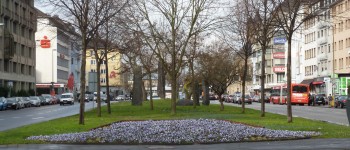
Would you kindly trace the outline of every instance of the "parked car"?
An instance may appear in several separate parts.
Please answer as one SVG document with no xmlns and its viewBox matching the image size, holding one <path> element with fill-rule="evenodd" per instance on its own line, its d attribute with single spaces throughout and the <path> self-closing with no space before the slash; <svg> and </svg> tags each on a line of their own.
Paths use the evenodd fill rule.
<svg viewBox="0 0 350 150">
<path fill-rule="evenodd" d="M 216 100 L 218 99 L 214 96 L 216 95 L 211 94 L 209 96 L 209 100 Z"/>
<path fill-rule="evenodd" d="M 126 99 L 125 95 L 119 95 L 114 99 L 117 101 L 121 101 L 126 100 Z M 147 98 L 148 100 L 148 97 Z"/>
<path fill-rule="evenodd" d="M 89 99 L 89 94 L 85 94 L 84 100 L 85 99 L 84 101 L 87 102 L 91 101 Z M 79 94 L 78 101 L 80 104 L 80 100 L 81 98 Z"/>
<path fill-rule="evenodd" d="M 227 98 L 227 102 L 229 103 L 233 103 L 234 95 L 229 95 Z"/>
<path fill-rule="evenodd" d="M 106 102 L 107 100 L 107 95 L 105 94 L 101 94 L 100 96 L 102 103 L 103 101 Z"/>
<path fill-rule="evenodd" d="M 270 103 L 270 97 L 265 95 L 264 98 L 264 102 L 266 103 Z M 257 102 L 261 103 L 261 98 L 259 96 L 259 101 Z"/>
<path fill-rule="evenodd" d="M 42 95 L 45 99 L 45 105 L 49 105 L 52 104 L 52 96 L 49 94 L 42 94 Z"/>
<path fill-rule="evenodd" d="M 18 99 L 17 99 L 14 97 L 9 97 L 11 98 L 7 98 L 7 104 L 8 102 L 7 108 L 13 109 L 16 110 L 20 109 L 21 107 L 19 103 Z"/>
<path fill-rule="evenodd" d="M 152 100 L 159 100 L 162 99 L 158 96 L 152 96 Z M 147 96 L 147 100 L 150 100 L 150 96 Z"/>
<path fill-rule="evenodd" d="M 41 101 L 39 97 L 35 96 L 31 96 L 29 97 L 31 104 L 31 106 L 40 107 L 41 105 Z"/>
<path fill-rule="evenodd" d="M 40 100 L 40 105 L 42 106 L 46 105 L 46 99 L 42 96 L 38 96 Z"/>
<path fill-rule="evenodd" d="M 62 94 L 57 94 L 56 97 L 57 103 L 60 103 L 61 95 Z"/>
<path fill-rule="evenodd" d="M 20 109 L 25 108 L 25 102 L 23 98 L 21 97 L 16 97 L 15 96 L 16 102 L 17 100 L 20 105 Z"/>
<path fill-rule="evenodd" d="M 29 97 L 22 97 L 23 103 L 24 101 L 24 105 L 27 109 L 27 107 L 31 107 L 31 103 Z"/>
<path fill-rule="evenodd" d="M 0 110 L 6 110 L 7 108 L 7 103 L 8 105 L 7 100 L 5 97 L 4 97 L 0 97 Z"/>
<path fill-rule="evenodd" d="M 342 95 L 338 96 L 335 100 L 335 104 L 334 104 L 336 109 L 337 108 L 340 107 L 338 108 L 343 108 L 347 105 L 345 105 L 348 99 L 349 99 L 347 95 Z"/>
<path fill-rule="evenodd" d="M 252 104 L 252 97 L 249 95 L 245 95 L 244 99 L 244 103 Z M 241 104 L 243 102 L 242 98 L 244 97 L 240 97 L 238 101 L 238 104 Z"/>
<path fill-rule="evenodd" d="M 239 99 L 240 101 L 241 96 L 242 95 L 234 95 L 233 103 L 238 103 Z"/>
<path fill-rule="evenodd" d="M 321 104 L 325 105 L 326 104 L 325 95 L 323 94 L 317 94 L 316 96 L 315 94 L 314 100 L 314 104 L 316 104 L 321 105 Z"/>
<path fill-rule="evenodd" d="M 253 102 L 259 102 L 260 100 L 260 96 L 258 95 L 254 95 L 252 98 Z"/>
<path fill-rule="evenodd" d="M 61 97 L 60 105 L 62 105 L 69 104 L 74 105 L 74 97 L 73 93 L 63 93 Z"/>
</svg>

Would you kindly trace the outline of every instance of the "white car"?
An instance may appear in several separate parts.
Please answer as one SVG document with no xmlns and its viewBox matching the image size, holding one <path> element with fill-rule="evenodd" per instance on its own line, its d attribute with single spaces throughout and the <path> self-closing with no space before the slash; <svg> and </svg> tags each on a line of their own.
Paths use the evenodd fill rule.
<svg viewBox="0 0 350 150">
<path fill-rule="evenodd" d="M 60 104 L 60 105 L 69 104 L 74 105 L 74 97 L 73 93 L 64 93 L 61 95 Z"/>
<path fill-rule="evenodd" d="M 117 101 L 119 101 L 126 100 L 126 99 L 125 95 L 119 95 L 114 99 Z"/>
</svg>

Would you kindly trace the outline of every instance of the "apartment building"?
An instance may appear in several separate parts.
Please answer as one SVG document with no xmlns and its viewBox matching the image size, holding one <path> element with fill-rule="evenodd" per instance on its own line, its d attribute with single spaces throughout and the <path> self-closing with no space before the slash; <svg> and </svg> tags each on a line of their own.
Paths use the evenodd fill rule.
<svg viewBox="0 0 350 150">
<path fill-rule="evenodd" d="M 0 87 L 5 87 L 12 88 L 15 92 L 20 90 L 29 91 L 35 91 L 35 84 L 36 80 L 35 75 L 35 70 L 36 62 L 35 58 L 36 48 L 34 34 L 36 31 L 36 11 L 34 7 L 34 0 L 1 0 L 0 3 Z"/>
<path fill-rule="evenodd" d="M 50 16 L 38 10 L 37 28 L 37 32 L 35 33 L 35 37 L 37 44 L 37 48 L 36 59 L 37 63 L 36 72 L 36 80 L 37 78 L 36 86 L 38 94 L 46 94 L 50 93 L 55 94 L 61 94 L 61 93 L 75 90 L 76 92 L 79 88 L 80 64 L 80 48 L 78 43 L 80 43 L 80 36 L 75 32 L 74 28 L 70 24 L 63 21 L 57 16 Z M 72 87 L 67 86 L 69 77 L 74 78 L 75 79 Z"/>
<path fill-rule="evenodd" d="M 100 82 L 101 86 L 101 90 L 102 92 L 106 92 L 107 83 L 106 82 L 108 76 L 109 80 L 109 87 L 111 94 L 117 95 L 119 93 L 127 93 L 128 77 L 127 73 L 124 73 L 124 65 L 122 62 L 122 54 L 116 51 L 117 52 L 110 52 L 107 54 L 108 64 L 108 73 L 106 69 L 107 66 L 105 61 L 101 63 L 100 70 L 100 78 L 99 76 L 97 81 L 97 62 L 95 58 L 95 54 L 94 50 L 91 49 L 87 51 L 86 68 L 86 90 L 90 92 L 96 92 L 97 88 L 97 82 Z M 100 56 L 103 51 L 102 49 L 98 51 Z"/>
<path fill-rule="evenodd" d="M 285 37 L 282 31 L 278 31 L 272 39 L 266 52 L 265 59 L 266 59 L 265 64 L 265 90 L 268 92 L 272 87 L 279 86 L 286 84 L 287 80 L 286 76 L 287 72 L 286 73 L 287 67 L 287 52 L 288 45 Z M 301 82 L 300 70 L 299 65 L 300 67 L 300 60 L 302 56 L 300 55 L 301 51 L 301 34 L 294 34 L 291 47 L 292 49 L 292 62 L 291 66 L 292 70 L 291 74 L 292 78 L 292 83 L 297 83 Z M 262 56 L 261 50 L 258 45 L 255 49 L 256 52 L 251 59 L 253 68 L 253 83 L 252 81 L 253 88 L 256 93 L 260 92 L 261 88 L 260 84 Z"/>
<path fill-rule="evenodd" d="M 349 94 L 347 91 L 350 84 L 350 27 L 350 0 L 338 0 L 330 5 L 331 14 L 332 18 L 331 23 L 334 30 L 333 37 L 333 49 L 334 53 L 332 61 L 334 63 L 333 68 L 333 85 L 334 83 L 333 93 L 338 94 L 345 95 Z"/>
<path fill-rule="evenodd" d="M 300 83 L 309 84 L 310 86 L 311 93 L 320 93 L 328 95 L 332 93 L 332 86 L 331 77 L 333 73 L 332 61 L 333 57 L 333 51 L 332 44 L 334 35 L 332 26 L 331 21 L 332 20 L 331 13 L 329 8 L 336 0 L 321 0 L 306 8 L 306 12 L 313 15 L 315 17 L 308 18 L 304 23 L 302 27 L 303 31 L 303 45 L 302 49 L 304 57 L 304 61 L 302 65 L 304 70 L 303 74 L 305 79 Z"/>
</svg>

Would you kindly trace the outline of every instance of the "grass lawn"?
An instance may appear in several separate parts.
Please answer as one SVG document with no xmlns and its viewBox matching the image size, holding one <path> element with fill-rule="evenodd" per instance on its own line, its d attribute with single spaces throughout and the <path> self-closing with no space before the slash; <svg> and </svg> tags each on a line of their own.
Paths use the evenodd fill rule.
<svg viewBox="0 0 350 150">
<path fill-rule="evenodd" d="M 107 113 L 106 107 L 102 107 L 102 117 L 97 117 L 95 109 L 86 113 L 85 114 L 85 125 L 78 125 L 79 116 L 77 115 L 34 124 L 21 127 L 1 132 L 0 133 L 0 144 L 18 144 L 33 143 L 33 141 L 26 141 L 25 138 L 34 135 L 45 135 L 76 132 L 87 131 L 93 128 L 108 124 L 114 122 L 124 120 L 156 120 L 179 119 L 192 119 L 201 118 L 227 120 L 244 123 L 255 126 L 262 126 L 271 129 L 310 131 L 317 131 L 323 134 L 318 138 L 350 138 L 350 127 L 328 123 L 320 121 L 314 121 L 306 119 L 293 117 L 293 123 L 287 123 L 287 117 L 282 115 L 267 113 L 265 118 L 260 117 L 260 111 L 250 109 L 246 109 L 246 113 L 242 115 L 240 107 L 230 106 L 226 106 L 224 111 L 219 111 L 219 105 L 199 106 L 194 109 L 192 106 L 177 106 L 177 115 L 170 115 L 170 100 L 158 100 L 154 102 L 154 110 L 150 111 L 149 102 L 144 102 L 142 106 L 131 106 L 130 102 L 113 103 L 111 106 L 112 114 Z"/>
</svg>

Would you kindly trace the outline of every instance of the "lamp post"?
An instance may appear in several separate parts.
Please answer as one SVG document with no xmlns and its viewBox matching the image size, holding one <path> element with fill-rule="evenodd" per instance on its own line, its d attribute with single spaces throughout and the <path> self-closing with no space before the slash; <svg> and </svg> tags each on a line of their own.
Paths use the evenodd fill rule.
<svg viewBox="0 0 350 150">
<path fill-rule="evenodd" d="M 51 85 L 51 95 L 54 96 L 55 95 L 54 86 L 54 82 L 55 84 L 54 79 L 54 53 L 55 49 L 52 49 L 52 78 L 51 82 L 52 80 Z"/>
</svg>

